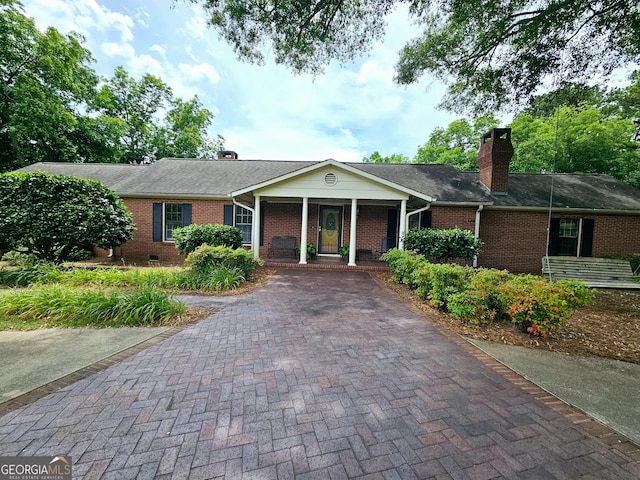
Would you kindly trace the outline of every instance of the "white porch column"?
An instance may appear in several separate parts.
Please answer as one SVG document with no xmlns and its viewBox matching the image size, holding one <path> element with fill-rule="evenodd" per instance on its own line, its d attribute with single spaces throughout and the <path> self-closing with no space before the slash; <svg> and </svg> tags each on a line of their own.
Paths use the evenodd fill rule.
<svg viewBox="0 0 640 480">
<path fill-rule="evenodd" d="M 356 266 L 356 238 L 357 216 L 357 199 L 353 198 L 351 202 L 351 218 L 349 252 L 349 257 L 348 266 Z"/>
<path fill-rule="evenodd" d="M 407 223 L 406 222 L 407 200 L 402 200 L 401 203 L 400 218 L 399 233 L 399 237 L 398 248 L 402 251 L 404 248 L 404 244 L 403 237 L 406 232 L 406 227 Z"/>
<path fill-rule="evenodd" d="M 307 237 L 308 223 L 308 197 L 303 197 L 302 212 L 302 225 L 301 238 L 300 253 L 300 257 L 299 264 L 307 264 L 307 245 L 308 241 Z"/>
<path fill-rule="evenodd" d="M 261 199 L 259 195 L 255 195 L 255 203 L 253 215 L 254 215 L 253 221 L 252 244 L 253 255 L 256 259 L 260 257 L 260 242 L 261 222 L 260 224 L 261 213 L 260 209 L 261 209 L 260 201 Z"/>
</svg>

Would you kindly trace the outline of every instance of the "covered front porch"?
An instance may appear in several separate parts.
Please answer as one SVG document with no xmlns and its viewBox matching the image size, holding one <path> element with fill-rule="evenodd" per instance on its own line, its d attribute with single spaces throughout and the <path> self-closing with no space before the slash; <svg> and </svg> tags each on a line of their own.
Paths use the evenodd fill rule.
<svg viewBox="0 0 640 480">
<path fill-rule="evenodd" d="M 234 203 L 252 213 L 251 247 L 255 255 L 272 264 L 291 265 L 295 262 L 300 265 L 309 265 L 313 268 L 341 268 L 361 266 L 370 269 L 381 269 L 380 254 L 392 247 L 403 248 L 403 234 L 407 231 L 411 216 L 429 209 L 432 198 L 383 179 L 332 160 L 327 160 L 282 177 L 232 193 Z M 284 239 L 288 239 L 288 253 L 296 247 L 295 258 L 272 256 L 272 243 L 282 244 Z M 317 255 L 309 255 L 306 246 L 311 243 L 317 250 Z"/>
</svg>

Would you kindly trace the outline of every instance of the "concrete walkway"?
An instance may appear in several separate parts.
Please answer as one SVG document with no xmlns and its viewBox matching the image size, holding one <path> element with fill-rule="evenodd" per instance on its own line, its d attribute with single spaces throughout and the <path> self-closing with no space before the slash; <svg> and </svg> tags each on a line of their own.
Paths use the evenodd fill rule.
<svg viewBox="0 0 640 480">
<path fill-rule="evenodd" d="M 553 352 L 534 350 L 523 347 L 503 345 L 473 339 L 469 341 L 508 367 L 565 402 L 574 406 L 640 445 L 640 365 L 603 358 L 574 356 Z"/>
<path fill-rule="evenodd" d="M 94 363 L 140 343 L 168 329 L 166 328 L 123 328 L 114 329 L 44 329 L 28 331 L 10 331 L 0 332 L 0 388 L 0 404 L 88 366 Z"/>
<path fill-rule="evenodd" d="M 297 479 L 556 478 L 640 479 L 640 466 L 634 460 L 637 449 L 591 419 L 556 400 L 462 339 L 444 336 L 375 283 L 367 273 L 291 270 L 273 277 L 264 287 L 225 306 L 220 312 L 111 367 L 0 418 L 0 452 L 4 455 L 72 455 L 75 478 L 162 478 Z"/>
</svg>

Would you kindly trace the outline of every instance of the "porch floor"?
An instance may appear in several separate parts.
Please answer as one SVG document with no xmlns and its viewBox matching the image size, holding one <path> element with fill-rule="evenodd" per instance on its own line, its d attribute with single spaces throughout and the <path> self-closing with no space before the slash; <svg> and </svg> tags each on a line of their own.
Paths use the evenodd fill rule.
<svg viewBox="0 0 640 480">
<path fill-rule="evenodd" d="M 263 258 L 265 265 L 280 268 L 324 269 L 335 270 L 366 271 L 388 271 L 389 267 L 385 262 L 375 259 L 368 259 L 356 260 L 356 266 L 347 266 L 348 261 L 340 257 L 326 256 L 318 256 L 313 259 L 307 259 L 307 264 L 299 264 L 299 258 L 289 257 L 279 257 Z"/>
</svg>

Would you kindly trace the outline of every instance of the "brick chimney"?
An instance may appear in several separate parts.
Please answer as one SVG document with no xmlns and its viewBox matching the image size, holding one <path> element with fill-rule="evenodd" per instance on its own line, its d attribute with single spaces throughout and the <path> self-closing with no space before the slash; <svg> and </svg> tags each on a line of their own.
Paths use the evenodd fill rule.
<svg viewBox="0 0 640 480">
<path fill-rule="evenodd" d="M 238 155 L 235 151 L 219 150 L 217 153 L 217 157 L 220 161 L 221 159 L 228 160 L 236 160 L 238 159 Z"/>
<path fill-rule="evenodd" d="M 478 156 L 478 163 L 480 171 L 480 180 L 489 190 L 493 194 L 506 194 L 508 190 L 508 179 L 509 165 L 513 155 L 514 149 L 511 140 L 511 128 L 495 128 L 485 134 L 481 139 L 481 144 Z"/>
</svg>

